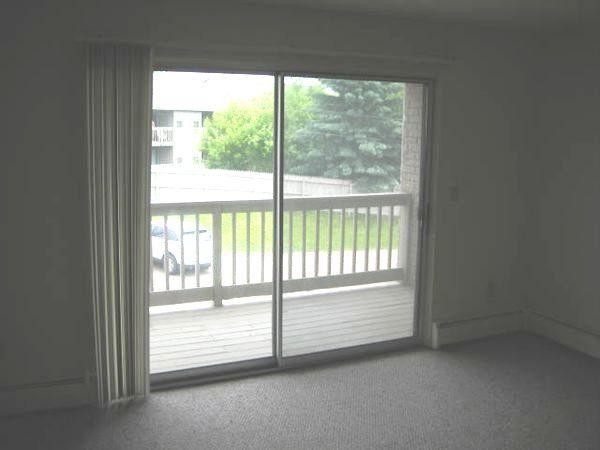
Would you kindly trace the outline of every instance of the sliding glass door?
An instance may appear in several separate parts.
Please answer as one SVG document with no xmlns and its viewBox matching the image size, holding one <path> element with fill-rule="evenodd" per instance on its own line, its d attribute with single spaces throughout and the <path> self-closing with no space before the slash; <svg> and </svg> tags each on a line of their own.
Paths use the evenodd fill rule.
<svg viewBox="0 0 600 450">
<path fill-rule="evenodd" d="M 415 335 L 416 290 L 419 264 L 421 176 L 424 88 L 422 84 L 312 76 L 155 72 L 152 153 L 152 198 L 151 373 L 156 374 L 217 374 L 228 370 L 282 365 L 289 357 L 382 343 L 392 344 Z"/>
</svg>

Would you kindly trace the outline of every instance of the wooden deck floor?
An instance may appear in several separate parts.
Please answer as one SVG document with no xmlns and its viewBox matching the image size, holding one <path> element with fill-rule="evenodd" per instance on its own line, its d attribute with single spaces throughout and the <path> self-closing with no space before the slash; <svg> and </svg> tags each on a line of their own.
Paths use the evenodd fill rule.
<svg viewBox="0 0 600 450">
<path fill-rule="evenodd" d="M 388 283 L 384 285 L 361 287 L 355 287 L 351 289 L 322 291 L 315 293 L 297 293 L 284 295 L 283 316 L 283 342 L 284 356 L 289 356 L 408 337 L 413 334 L 413 320 L 414 298 L 413 290 L 396 283 Z M 221 307 L 212 307 L 187 311 L 160 313 L 150 312 L 150 351 L 151 373 L 156 373 L 271 356 L 271 304 L 269 299 L 250 303 L 228 304 Z"/>
</svg>

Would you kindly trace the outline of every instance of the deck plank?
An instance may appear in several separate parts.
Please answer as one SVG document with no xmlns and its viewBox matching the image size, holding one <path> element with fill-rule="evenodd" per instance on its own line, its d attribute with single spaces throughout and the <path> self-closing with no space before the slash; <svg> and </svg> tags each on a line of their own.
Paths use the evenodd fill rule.
<svg viewBox="0 0 600 450">
<path fill-rule="evenodd" d="M 396 306 L 384 304 L 375 308 L 350 309 L 346 310 L 341 308 L 327 311 L 327 314 L 296 314 L 284 313 L 283 319 L 287 329 L 303 328 L 310 324 L 320 324 L 346 322 L 355 322 L 362 317 L 367 318 L 386 316 L 390 313 L 396 315 L 407 315 L 412 316 L 412 306 Z M 225 322 L 227 326 L 223 326 L 223 319 L 214 322 L 219 324 L 212 327 L 200 327 L 189 321 L 185 326 L 177 325 L 171 329 L 165 328 L 155 331 L 154 336 L 164 341 L 169 339 L 183 337 L 200 333 L 221 334 L 229 334 L 271 328 L 271 315 L 269 311 L 269 314 L 254 317 L 254 322 L 239 322 L 234 319 Z M 205 320 L 212 320 L 208 316 Z"/>
<path fill-rule="evenodd" d="M 360 287 L 335 291 L 285 295 L 283 305 L 284 332 L 283 337 L 284 356 L 288 356 L 408 337 L 413 334 L 413 290 L 398 284 L 387 284 L 382 286 Z M 230 305 L 187 311 L 167 312 L 150 315 L 150 346 L 151 372 L 156 373 L 271 356 L 271 304 L 266 296 L 265 301 L 246 304 Z"/>
</svg>

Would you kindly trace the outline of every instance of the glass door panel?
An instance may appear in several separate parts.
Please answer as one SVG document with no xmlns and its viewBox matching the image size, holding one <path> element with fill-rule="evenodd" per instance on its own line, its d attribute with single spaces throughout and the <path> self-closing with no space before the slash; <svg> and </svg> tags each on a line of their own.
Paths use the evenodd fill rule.
<svg viewBox="0 0 600 450">
<path fill-rule="evenodd" d="M 189 72 L 154 72 L 152 127 L 151 208 L 152 213 L 150 320 L 150 356 L 151 374 L 217 365 L 272 356 L 273 164 L 274 76 Z"/>
<path fill-rule="evenodd" d="M 284 357 L 400 339 L 413 336 L 419 233 L 417 218 L 420 194 L 422 116 L 423 112 L 423 86 L 419 84 L 295 76 L 284 79 L 284 167 L 282 347 Z"/>
</svg>

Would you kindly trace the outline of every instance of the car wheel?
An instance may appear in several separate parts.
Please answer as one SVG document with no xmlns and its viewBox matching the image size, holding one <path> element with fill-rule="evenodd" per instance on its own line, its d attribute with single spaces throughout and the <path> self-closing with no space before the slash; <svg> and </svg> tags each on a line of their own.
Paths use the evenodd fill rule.
<svg viewBox="0 0 600 450">
<path fill-rule="evenodd" d="M 173 255 L 169 253 L 167 256 L 167 265 L 168 273 L 172 275 L 177 274 L 179 273 L 180 267 L 176 259 Z M 164 255 L 162 261 L 162 265 L 164 268 Z"/>
</svg>

